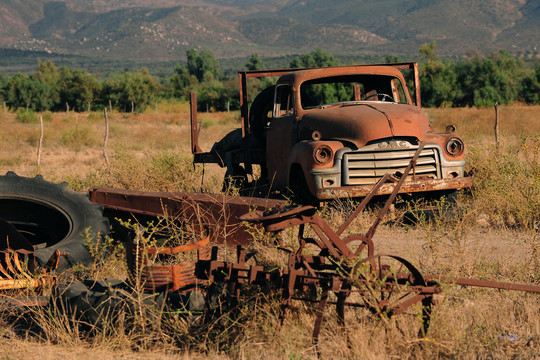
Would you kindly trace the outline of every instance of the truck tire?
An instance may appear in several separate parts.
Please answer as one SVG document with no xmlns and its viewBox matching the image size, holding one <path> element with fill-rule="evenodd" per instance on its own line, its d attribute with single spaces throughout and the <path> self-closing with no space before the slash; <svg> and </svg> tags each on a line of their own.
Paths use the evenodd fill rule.
<svg viewBox="0 0 540 360">
<path fill-rule="evenodd" d="M 57 250 L 66 253 L 60 257 L 57 270 L 62 271 L 76 264 L 88 265 L 93 260 L 87 246 L 95 244 L 99 237 L 109 234 L 109 223 L 107 218 L 103 217 L 101 205 L 90 203 L 88 194 L 75 192 L 67 187 L 67 183 L 56 184 L 46 181 L 39 175 L 33 178 L 21 177 L 13 172 L 9 172 L 5 175 L 0 177 L 0 217 L 15 227 L 33 246 L 38 267 L 43 266 Z"/>
<path fill-rule="evenodd" d="M 265 144 L 265 128 L 268 126 L 271 119 L 271 115 L 269 116 L 273 108 L 275 86 L 270 86 L 265 89 L 256 96 L 251 106 L 249 116 L 250 132 L 254 135 L 257 140 L 263 144 Z"/>
</svg>

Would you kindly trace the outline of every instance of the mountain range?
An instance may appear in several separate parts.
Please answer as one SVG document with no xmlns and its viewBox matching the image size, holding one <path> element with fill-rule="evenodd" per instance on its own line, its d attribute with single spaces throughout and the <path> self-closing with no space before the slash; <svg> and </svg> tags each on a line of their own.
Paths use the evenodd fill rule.
<svg viewBox="0 0 540 360">
<path fill-rule="evenodd" d="M 540 41 L 540 1 L 536 0 L 255 0 L 83 0 L 58 1 L 36 0 L 2 0 L 0 7 L 0 48 L 12 50 L 119 60 L 156 61 L 184 61 L 187 48 L 210 50 L 219 58 L 244 58 L 255 52 L 266 58 L 306 53 L 318 48 L 340 55 L 371 54 L 389 54 L 403 56 L 417 55 L 419 47 L 425 43 L 436 41 L 438 54 L 449 56 L 461 56 L 479 53 L 487 53 L 504 49 L 529 59 L 539 59 Z"/>
</svg>

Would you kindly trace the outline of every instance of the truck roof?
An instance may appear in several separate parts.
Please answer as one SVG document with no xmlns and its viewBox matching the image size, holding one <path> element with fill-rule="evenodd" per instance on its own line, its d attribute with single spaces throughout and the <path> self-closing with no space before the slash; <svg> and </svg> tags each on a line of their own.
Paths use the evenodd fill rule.
<svg viewBox="0 0 540 360">
<path fill-rule="evenodd" d="M 403 81 L 404 81 L 403 74 L 396 67 L 388 66 L 357 65 L 355 66 L 346 66 L 321 68 L 305 69 L 296 70 L 281 76 L 278 80 L 278 83 L 287 82 L 294 82 L 301 83 L 305 81 L 314 79 L 338 76 L 359 75 L 384 75 L 396 77 Z"/>
</svg>

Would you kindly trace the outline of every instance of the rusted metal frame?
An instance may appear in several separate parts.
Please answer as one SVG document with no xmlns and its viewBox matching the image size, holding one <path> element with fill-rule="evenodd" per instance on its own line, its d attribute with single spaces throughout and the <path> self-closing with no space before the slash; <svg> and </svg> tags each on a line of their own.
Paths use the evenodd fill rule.
<svg viewBox="0 0 540 360">
<path fill-rule="evenodd" d="M 390 311 L 385 311 L 389 316 L 396 315 L 398 315 L 404 312 L 405 310 L 413 305 L 423 301 L 424 299 L 429 298 L 433 296 L 433 294 L 429 294 L 421 293 L 412 297 L 401 303 L 400 303 L 395 307 L 391 309 L 388 310 Z"/>
<path fill-rule="evenodd" d="M 319 336 L 325 309 L 328 299 L 329 291 L 329 287 L 326 283 L 322 287 L 322 291 L 321 298 L 319 301 L 319 305 L 317 309 L 316 315 L 316 319 L 312 335 L 312 339 L 313 343 L 317 344 Z"/>
<path fill-rule="evenodd" d="M 453 190 L 468 189 L 473 187 L 473 179 L 470 177 L 458 177 L 456 178 L 432 179 L 419 179 L 405 182 L 402 187 L 400 193 L 413 193 L 446 190 Z M 367 196 L 372 189 L 374 185 L 353 185 L 349 186 L 345 186 L 332 188 L 320 189 L 317 192 L 317 198 L 324 200 L 332 200 L 332 199 L 348 197 L 354 198 Z M 385 183 L 380 188 L 377 195 L 390 195 L 393 191 L 396 183 Z"/>
<path fill-rule="evenodd" d="M 521 284 L 501 282 L 488 280 L 482 280 L 463 278 L 454 278 L 443 276 L 436 276 L 426 275 L 423 277 L 427 280 L 434 280 L 459 285 L 465 286 L 484 287 L 488 288 L 501 289 L 521 291 L 537 293 L 540 293 L 540 286 L 538 285 Z"/>
<path fill-rule="evenodd" d="M 248 105 L 247 82 L 246 72 L 238 72 L 239 80 L 239 91 L 240 103 L 242 126 L 242 146 L 244 150 L 245 156 L 244 160 L 245 170 L 247 174 L 253 174 L 252 164 L 251 160 L 251 156 L 250 141 L 249 142 L 250 134 L 249 114 Z"/>
<path fill-rule="evenodd" d="M 371 200 L 377 193 L 381 186 L 387 181 L 391 174 L 386 173 L 376 184 L 367 196 L 363 200 L 360 204 L 355 210 L 347 219 L 336 232 L 339 237 L 348 227 L 352 222 L 364 209 Z"/>
<path fill-rule="evenodd" d="M 196 242 L 182 245 L 174 247 L 146 247 L 146 253 L 151 254 L 161 255 L 166 254 L 170 255 L 189 251 L 198 250 L 203 247 L 208 246 L 210 242 L 209 236 L 205 238 Z"/>
<path fill-rule="evenodd" d="M 241 71 L 245 74 L 247 78 L 251 78 L 270 77 L 279 76 L 293 72 L 306 70 L 319 69 L 315 67 L 309 67 L 305 68 L 300 68 L 280 69 L 258 70 L 253 70 Z M 337 68 L 356 68 L 360 67 L 373 66 L 384 66 L 393 67 L 399 70 L 414 70 L 415 63 L 417 68 L 417 62 L 399 62 L 395 63 L 390 63 L 368 64 L 349 65 L 343 66 L 328 67 L 328 69 Z"/>
<path fill-rule="evenodd" d="M 315 214 L 311 220 L 311 225 L 316 234 L 318 235 L 325 244 L 331 254 L 335 259 L 339 259 L 343 257 L 350 258 L 354 256 L 354 253 L 350 249 L 331 228 L 324 220 Z"/>
<path fill-rule="evenodd" d="M 118 211 L 130 216 L 139 214 L 153 217 L 168 216 L 172 219 L 190 222 L 203 232 L 203 227 L 208 227 L 212 235 L 211 240 L 218 242 L 226 242 L 232 244 L 247 244 L 253 240 L 252 236 L 239 218 L 242 215 L 254 209 L 265 209 L 283 206 L 285 202 L 281 200 L 274 200 L 231 196 L 218 194 L 214 195 L 204 194 L 182 193 L 148 192 L 99 187 L 95 187 L 89 193 L 92 202 L 101 204 L 106 210 Z"/>
<path fill-rule="evenodd" d="M 421 98 L 420 85 L 419 70 L 418 63 L 414 61 L 413 66 L 413 72 L 415 88 L 415 92 L 416 104 L 419 107 L 421 107 Z"/>
<path fill-rule="evenodd" d="M 197 108 L 197 94 L 194 92 L 190 92 L 190 110 L 191 132 L 191 150 L 193 155 L 202 153 L 203 152 L 198 143 L 198 138 L 199 134 L 198 131 Z"/>
<path fill-rule="evenodd" d="M 406 169 L 405 170 L 397 184 L 395 186 L 393 191 L 382 210 L 379 213 L 377 218 L 374 222 L 371 227 L 368 231 L 365 236 L 367 239 L 371 240 L 378 226 L 388 211 L 391 205 L 394 201 L 399 191 L 406 179 L 410 171 L 415 165 L 418 158 L 425 145 L 425 142 L 420 142 L 418 148 Z"/>
</svg>

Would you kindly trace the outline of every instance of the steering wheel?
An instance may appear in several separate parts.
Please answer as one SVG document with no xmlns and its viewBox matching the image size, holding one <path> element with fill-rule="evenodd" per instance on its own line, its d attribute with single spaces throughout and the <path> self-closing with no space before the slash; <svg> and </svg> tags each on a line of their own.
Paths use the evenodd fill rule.
<svg viewBox="0 0 540 360">
<path fill-rule="evenodd" d="M 377 93 L 376 95 L 378 100 L 380 96 L 381 97 L 383 98 L 379 101 L 387 101 L 384 99 L 388 98 L 389 100 L 389 101 L 393 102 L 394 100 L 395 99 L 391 96 L 387 94 L 383 93 Z"/>
</svg>

